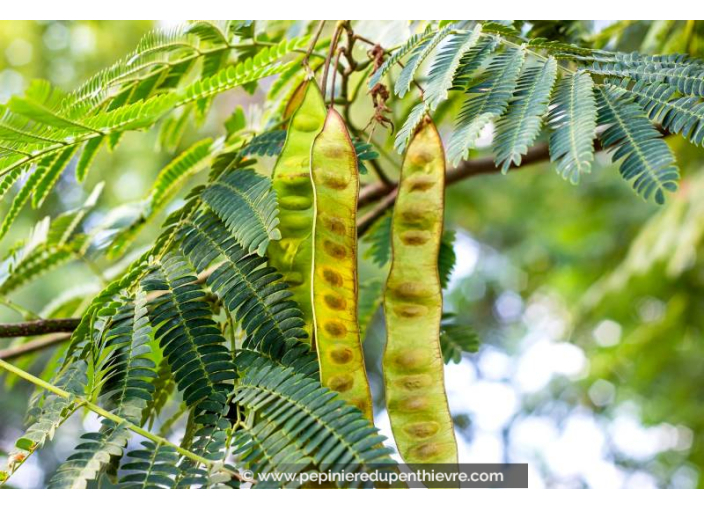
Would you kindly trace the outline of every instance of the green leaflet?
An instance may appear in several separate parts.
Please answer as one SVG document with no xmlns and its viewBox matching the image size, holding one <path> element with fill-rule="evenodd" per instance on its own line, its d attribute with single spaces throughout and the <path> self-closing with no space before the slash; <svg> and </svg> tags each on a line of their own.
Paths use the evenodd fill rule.
<svg viewBox="0 0 704 510">
<path fill-rule="evenodd" d="M 394 148 L 398 153 L 402 153 L 406 148 L 410 140 L 413 136 L 416 130 L 426 116 L 429 110 L 427 104 L 423 101 L 412 108 L 403 125 L 397 134 L 394 143 Z"/>
<path fill-rule="evenodd" d="M 294 298 L 303 312 L 306 332 L 311 336 L 313 323 L 311 297 L 312 239 L 313 219 L 314 215 L 313 194 L 310 172 L 311 149 L 315 138 L 322 129 L 326 114 L 325 103 L 315 82 L 309 82 L 302 103 L 291 118 L 284 147 L 274 169 L 272 178 L 280 209 L 279 215 L 281 239 L 269 245 L 268 253 L 271 263 L 283 274 L 285 282 L 290 286 Z"/>
<path fill-rule="evenodd" d="M 99 150 L 105 139 L 104 137 L 99 137 L 90 140 L 84 144 L 83 150 L 76 167 L 76 179 L 79 183 L 84 181 L 89 169 L 93 162 Z"/>
<path fill-rule="evenodd" d="M 397 96 L 402 97 L 407 93 L 417 70 L 423 62 L 442 41 L 452 33 L 457 27 L 451 24 L 429 36 L 422 38 L 420 43 L 414 50 L 395 83 L 395 92 Z"/>
<path fill-rule="evenodd" d="M 676 97 L 676 90 L 673 86 L 663 83 L 655 83 L 633 82 L 627 78 L 618 82 L 610 84 L 611 89 L 622 91 L 629 96 L 633 96 L 640 105 L 646 112 L 650 120 L 655 123 L 661 124 L 663 128 L 672 133 L 679 134 L 696 145 L 704 145 L 704 104 L 697 98 L 689 96 Z"/>
<path fill-rule="evenodd" d="M 578 183 L 581 175 L 590 172 L 594 156 L 594 140 L 596 136 L 596 104 L 593 88 L 593 80 L 589 74 L 582 72 L 577 73 L 560 78 L 554 93 L 549 116 L 549 123 L 551 131 L 549 142 L 551 161 L 557 163 L 557 172 L 573 183 Z"/>
<path fill-rule="evenodd" d="M 478 24 L 473 30 L 452 35 L 445 46 L 440 50 L 431 67 L 428 76 L 428 82 L 425 87 L 424 98 L 431 112 L 435 110 L 440 103 L 447 98 L 447 92 L 452 86 L 455 75 L 461 63 L 463 55 L 476 45 L 481 34 L 482 25 Z"/>
<path fill-rule="evenodd" d="M 664 203 L 666 190 L 672 192 L 676 190 L 679 173 L 674 157 L 667 144 L 663 141 L 659 132 L 648 120 L 640 106 L 631 98 L 625 97 L 607 86 L 598 88 L 599 124 L 608 126 L 606 130 L 598 135 L 605 149 L 613 149 L 612 160 L 615 162 L 621 159 L 620 172 L 626 181 L 631 181 L 636 192 L 646 200 L 652 196 L 657 204 Z"/>
<path fill-rule="evenodd" d="M 433 124 L 428 119 L 411 142 L 402 167 L 398 194 L 392 221 L 392 237 L 393 257 L 384 297 L 384 307 L 387 324 L 387 342 L 383 357 L 383 366 L 387 406 L 394 436 L 401 457 L 409 464 L 436 463 L 457 463 L 457 447 L 444 386 L 442 357 L 439 338 L 442 309 L 442 295 L 437 266 L 443 221 L 445 161 L 441 140 Z"/>
<path fill-rule="evenodd" d="M 461 362 L 463 353 L 474 353 L 478 351 L 479 347 L 479 337 L 472 327 L 458 322 L 455 314 L 443 314 L 440 333 L 440 343 L 443 357 L 445 364 Z"/>
<path fill-rule="evenodd" d="M 301 312 L 290 298 L 292 294 L 274 268 L 266 266 L 266 259 L 243 249 L 219 219 L 209 211 L 190 222 L 186 223 L 182 231 L 182 250 L 199 272 L 209 267 L 219 256 L 224 262 L 208 277 L 207 283 L 223 300 L 224 305 L 232 312 L 248 336 L 244 347 L 255 348 L 279 360 L 297 341 L 305 339 Z"/>
<path fill-rule="evenodd" d="M 338 392 L 345 401 L 359 408 L 367 419 L 373 422 L 373 412 L 371 394 L 364 364 L 364 354 L 361 346 L 357 313 L 358 294 L 356 213 L 359 188 L 359 177 L 354 147 L 341 116 L 332 107 L 328 113 L 322 132 L 316 138 L 312 148 L 311 165 L 315 210 L 313 233 L 312 297 L 313 301 L 314 339 L 320 365 L 321 384 Z"/>
<path fill-rule="evenodd" d="M 398 63 L 420 43 L 432 35 L 433 31 L 433 27 L 432 24 L 428 24 L 423 32 L 412 35 L 401 48 L 398 49 L 389 57 L 385 61 L 382 65 L 371 77 L 369 81 L 369 87 L 370 89 L 377 85 L 383 76 L 390 71 L 393 66 Z"/>
<path fill-rule="evenodd" d="M 286 451 L 288 445 L 293 444 L 321 470 L 331 469 L 352 472 L 363 470 L 369 465 L 394 464 L 388 457 L 389 449 L 379 448 L 384 440 L 357 408 L 346 404 L 333 392 L 321 386 L 318 381 L 271 363 L 264 359 L 259 359 L 255 363 L 237 364 L 244 371 L 235 392 L 233 403 L 238 403 L 248 410 L 255 411 L 260 418 L 256 431 L 260 431 L 270 424 L 284 432 L 283 441 L 271 446 L 270 454 Z"/>
<path fill-rule="evenodd" d="M 106 347 L 113 348 L 106 373 L 102 378 L 101 397 L 105 403 L 104 407 L 109 411 L 138 425 L 141 421 L 142 414 L 155 389 L 152 382 L 156 376 L 155 365 L 151 358 L 151 349 L 150 344 L 152 331 L 147 314 L 146 294 L 140 290 L 135 297 L 118 310 L 112 318 L 106 334 Z"/>
<path fill-rule="evenodd" d="M 222 175 L 202 192 L 201 197 L 227 226 L 239 243 L 250 253 L 264 254 L 271 240 L 279 240 L 283 236 L 277 227 L 280 221 L 277 216 L 276 203 L 276 194 L 272 192 L 270 181 L 266 177 L 259 175 L 250 169 L 237 169 Z"/>
<path fill-rule="evenodd" d="M 86 433 L 81 436 L 82 442 L 76 447 L 76 451 L 60 466 L 48 484 L 48 488 L 59 489 L 85 489 L 89 481 L 96 480 L 101 473 L 113 459 L 121 457 L 131 435 L 129 430 L 122 424 L 116 426 L 107 419 L 103 421 L 103 429 L 99 432 Z"/>
<path fill-rule="evenodd" d="M 79 146 L 75 145 L 64 150 L 58 153 L 50 165 L 46 170 L 37 184 L 33 193 L 32 202 L 32 207 L 36 209 L 40 207 L 58 180 L 61 174 L 76 153 Z"/>
<path fill-rule="evenodd" d="M 55 432 L 73 413 L 78 408 L 74 398 L 65 398 L 52 393 L 47 393 L 44 397 L 42 405 L 30 426 L 22 437 L 16 441 L 14 451 L 10 454 L 8 462 L 8 477 L 12 475 L 27 459 L 30 455 L 43 447 L 46 442 L 52 440 Z M 73 395 L 80 396 L 84 395 L 86 386 L 88 382 L 86 375 L 87 371 L 87 366 L 84 360 L 78 360 L 68 366 L 58 374 L 53 384 Z M 0 480 L 0 485 L 8 479 Z"/>
<path fill-rule="evenodd" d="M 119 487 L 126 489 L 150 489 L 173 488 L 175 484 L 174 478 L 180 473 L 178 466 L 179 454 L 171 446 L 145 441 L 141 443 L 144 448 L 134 450 L 127 453 L 128 460 L 121 465 L 122 476 L 119 481 Z"/>
<path fill-rule="evenodd" d="M 171 255 L 141 281 L 144 291 L 165 291 L 151 303 L 149 318 L 155 329 L 155 334 L 167 358 L 178 387 L 183 393 L 184 401 L 191 406 L 198 404 L 209 406 L 210 402 L 223 404 L 235 378 L 231 357 L 207 304 L 202 299 L 205 294 L 196 283 L 196 278 L 185 260 L 175 255 Z"/>
<path fill-rule="evenodd" d="M 525 58 L 525 50 L 521 48 L 509 48 L 503 53 L 495 57 L 488 67 L 480 82 L 466 91 L 470 96 L 463 105 L 459 115 L 456 127 L 448 147 L 448 158 L 454 165 L 468 156 L 469 150 L 473 148 L 483 128 L 491 121 L 499 117 L 505 113 L 517 85 L 517 80 Z"/>
<path fill-rule="evenodd" d="M 534 66 L 524 69 L 517 83 L 516 91 L 506 114 L 498 120 L 496 127 L 497 131 L 494 147 L 495 161 L 505 174 L 512 164 L 519 167 L 522 157 L 533 144 L 541 130 L 543 119 L 548 110 L 548 105 L 553 86 L 557 75 L 557 63 L 554 57 L 550 57 L 539 66 Z"/>
<path fill-rule="evenodd" d="M 297 473 L 307 470 L 313 461 L 285 430 L 278 429 L 274 423 L 264 422 L 258 424 L 251 430 L 240 430 L 235 434 L 233 449 L 235 454 L 239 456 L 241 463 L 257 475 L 276 472 Z M 296 488 L 300 487 L 300 482 L 283 480 L 277 481 L 272 480 L 268 482 L 259 482 L 255 488 Z"/>
</svg>

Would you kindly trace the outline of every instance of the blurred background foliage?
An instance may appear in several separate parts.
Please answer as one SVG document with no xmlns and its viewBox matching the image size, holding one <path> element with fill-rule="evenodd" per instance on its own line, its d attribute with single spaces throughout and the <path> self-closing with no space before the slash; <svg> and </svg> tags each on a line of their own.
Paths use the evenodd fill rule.
<svg viewBox="0 0 704 510">
<path fill-rule="evenodd" d="M 674 136 L 669 139 L 683 173 L 681 189 L 662 208 L 640 200 L 601 153 L 593 171 L 578 187 L 561 180 L 549 164 L 528 166 L 507 175 L 478 176 L 447 188 L 446 228 L 456 231 L 455 251 L 458 259 L 446 297 L 446 307 L 475 328 L 481 340 L 480 351 L 445 369 L 451 408 L 461 437 L 461 462 L 529 462 L 531 485 L 539 487 L 704 487 L 704 202 L 703 151 Z M 0 102 L 22 92 L 32 78 L 45 78 L 67 90 L 131 50 L 146 31 L 169 23 L 130 22 L 0 22 Z M 200 138 L 223 135 L 223 123 L 238 104 L 254 125 L 263 107 L 263 94 L 238 91 L 218 99 L 203 127 L 190 126 L 177 151 L 158 147 L 157 132 L 128 134 L 117 152 L 101 153 L 85 184 L 76 184 L 72 171 L 66 171 L 57 189 L 39 210 L 25 211 L 0 249 L 4 254 L 41 219 L 81 205 L 98 182 L 105 181 L 105 189 L 88 224 L 97 225 L 118 205 L 126 215 L 144 196 L 159 170 L 178 152 Z M 530 35 L 601 48 L 652 53 L 689 53 L 704 57 L 704 23 L 689 21 L 521 21 Z M 55 299 L 70 290 L 79 300 L 61 313 L 68 317 L 80 309 L 80 298 L 90 298 L 112 263 L 102 255 L 71 263 L 12 294 L 12 302 L 0 303 L 0 322 L 16 322 L 30 311 L 41 316 Z M 98 426 L 91 418 L 74 417 L 50 446 L 33 456 L 12 481 L 18 487 L 40 487 L 76 441 L 61 439 Z M 0 381 L 0 458 L 22 432 L 22 418 L 32 389 L 7 377 Z M 408 27 L 402 22 L 359 22 L 356 31 L 389 48 L 404 41 Z M 382 147 L 381 163 L 393 177 L 399 164 L 388 132 L 377 127 L 373 137 Z M 365 347 L 370 358 L 378 360 L 384 340 L 383 317 L 377 313 L 368 331 Z M 372 115 L 370 99 L 362 93 L 351 117 L 361 129 Z M 386 271 L 362 258 L 362 285 L 383 281 Z M 45 351 L 41 356 L 14 361 L 35 374 L 53 354 Z M 414 99 L 390 101 L 396 126 L 404 119 Z M 454 105 L 450 100 L 435 118 L 445 136 L 452 126 L 442 122 Z M 145 246 L 160 230 L 156 221 L 141 232 L 139 239 Z M 378 364 L 370 363 L 371 378 L 378 391 L 381 379 Z M 378 414 L 378 425 L 388 432 L 388 418 Z M 306 24 L 293 24 L 289 31 L 303 30 Z M 0 350 L 13 343 L 3 338 Z M 264 30 L 279 30 L 274 22 Z"/>
</svg>

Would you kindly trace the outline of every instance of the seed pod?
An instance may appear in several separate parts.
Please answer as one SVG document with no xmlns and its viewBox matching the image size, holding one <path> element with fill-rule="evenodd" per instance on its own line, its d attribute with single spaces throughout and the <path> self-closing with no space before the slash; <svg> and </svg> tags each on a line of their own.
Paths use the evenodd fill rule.
<svg viewBox="0 0 704 510">
<path fill-rule="evenodd" d="M 356 215 L 359 187 L 359 177 L 355 150 L 342 118 L 334 109 L 330 109 L 322 131 L 315 140 L 312 151 L 312 175 L 315 203 L 312 285 L 313 295 L 314 336 L 318 354 L 322 384 L 339 393 L 344 400 L 358 407 L 369 420 L 373 419 L 372 400 L 365 369 L 358 322 L 357 250 Z"/>
<path fill-rule="evenodd" d="M 438 255 L 443 225 L 445 158 L 441 140 L 435 126 L 426 118 L 409 145 L 402 167 L 398 194 L 392 220 L 392 263 L 385 290 L 384 307 L 387 324 L 387 341 L 383 358 L 383 365 L 387 405 L 393 433 L 401 457 L 409 464 L 440 463 L 457 463 L 457 446 L 444 386 L 443 360 L 439 340 L 439 334 L 442 311 L 442 296 L 438 270 Z"/>
<path fill-rule="evenodd" d="M 326 114 L 326 108 L 322 95 L 315 82 L 311 81 L 307 86 L 302 102 L 291 118 L 284 146 L 273 172 L 273 187 L 278 197 L 281 240 L 269 244 L 268 254 L 272 265 L 283 275 L 304 315 L 305 329 L 310 337 L 312 330 L 311 283 L 310 279 L 312 263 L 312 234 L 314 210 L 310 166 L 311 149 L 315 138 L 322 129 Z"/>
</svg>

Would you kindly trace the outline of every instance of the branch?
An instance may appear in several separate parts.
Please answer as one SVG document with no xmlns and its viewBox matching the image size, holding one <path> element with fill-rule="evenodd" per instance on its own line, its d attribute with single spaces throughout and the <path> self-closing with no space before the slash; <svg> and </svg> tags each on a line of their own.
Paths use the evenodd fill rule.
<svg viewBox="0 0 704 510">
<path fill-rule="evenodd" d="M 358 220 L 357 231 L 360 237 L 365 234 L 374 222 L 393 206 L 397 193 L 397 184 L 386 184 L 382 181 L 364 187 L 360 192 L 359 201 L 359 208 L 378 201 L 377 205 Z M 73 318 L 71 319 L 50 319 L 12 324 L 0 325 L 0 337 L 16 337 L 38 335 L 63 332 L 70 334 L 77 326 L 81 319 Z M 476 175 L 499 173 L 491 156 L 465 161 L 455 168 L 449 170 L 446 175 L 446 186 Z M 54 336 L 29 342 L 16 347 L 0 351 L 0 359 L 12 359 L 65 341 L 71 335 L 54 335 Z M 547 144 L 540 144 L 530 149 L 524 157 L 520 166 L 511 169 L 518 170 L 533 163 L 537 163 L 550 159 Z M 198 275 L 198 282 L 202 284 L 217 267 L 213 267 L 203 272 Z"/>
<path fill-rule="evenodd" d="M 382 182 L 366 185 L 360 192 L 358 207 L 363 207 L 379 200 L 378 205 L 362 217 L 358 223 L 358 235 L 363 235 L 377 219 L 393 206 L 397 193 L 397 185 L 388 185 Z M 445 185 L 448 186 L 464 179 L 478 175 L 499 173 L 500 169 L 496 167 L 492 155 L 480 158 L 463 161 L 460 165 L 447 171 Z M 521 169 L 531 164 L 545 161 L 549 159 L 549 152 L 547 144 L 539 144 L 530 149 L 522 159 L 520 166 L 511 166 L 512 171 Z"/>
<path fill-rule="evenodd" d="M 58 333 L 42 338 L 36 339 L 22 344 L 15 347 L 11 347 L 6 349 L 0 350 L 0 360 L 10 360 L 56 345 L 60 344 L 66 341 L 71 337 L 70 333 Z"/>
<path fill-rule="evenodd" d="M 9 324 L 0 324 L 0 338 L 34 336 L 55 333 L 71 333 L 78 325 L 81 319 L 69 318 L 67 319 L 44 319 L 32 321 Z"/>
<path fill-rule="evenodd" d="M 197 463 L 219 471 L 241 481 L 255 483 L 256 481 L 244 476 L 228 467 L 194 453 L 148 431 L 136 425 L 128 420 L 108 411 L 86 399 L 80 396 L 73 395 L 23 370 L 0 359 L 0 369 L 6 370 L 35 385 L 66 399 L 72 399 L 79 405 L 84 406 L 98 415 L 126 428 L 139 435 L 155 443 L 169 446 L 183 456 Z"/>
</svg>

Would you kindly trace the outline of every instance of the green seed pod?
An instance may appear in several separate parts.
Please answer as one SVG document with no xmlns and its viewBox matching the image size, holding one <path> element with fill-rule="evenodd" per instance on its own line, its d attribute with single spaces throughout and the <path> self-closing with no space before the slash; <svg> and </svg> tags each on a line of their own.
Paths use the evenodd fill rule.
<svg viewBox="0 0 704 510">
<path fill-rule="evenodd" d="M 284 147 L 276 164 L 272 175 L 273 187 L 278 197 L 281 240 L 269 244 L 268 255 L 273 266 L 283 275 L 304 315 L 305 329 L 310 338 L 312 331 L 311 283 L 310 279 L 312 263 L 312 234 L 314 210 L 312 185 L 310 174 L 311 149 L 315 138 L 322 129 L 326 114 L 326 109 L 323 97 L 315 82 L 311 81 L 307 85 L 302 102 L 291 118 Z"/>
<path fill-rule="evenodd" d="M 357 250 L 356 214 L 359 189 L 359 177 L 355 150 L 342 118 L 334 109 L 330 109 L 322 131 L 315 140 L 312 151 L 312 175 L 315 203 L 312 282 L 313 294 L 314 337 L 318 354 L 322 384 L 339 393 L 344 400 L 358 407 L 369 420 L 373 421 L 372 399 L 366 374 L 358 323 Z"/>
<path fill-rule="evenodd" d="M 438 255 L 443 226 L 445 158 L 441 140 L 435 126 L 427 118 L 409 145 L 402 167 L 398 194 L 392 220 L 392 263 L 385 290 L 384 307 L 387 324 L 387 341 L 383 358 L 383 365 L 387 405 L 393 433 L 401 457 L 409 464 L 442 463 L 457 463 L 457 446 L 445 391 L 443 365 L 439 336 L 442 308 L 442 294 L 438 271 Z"/>
</svg>

